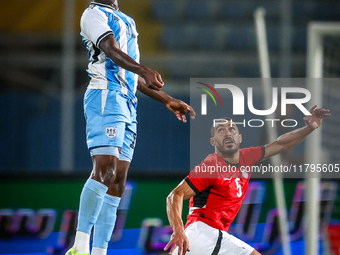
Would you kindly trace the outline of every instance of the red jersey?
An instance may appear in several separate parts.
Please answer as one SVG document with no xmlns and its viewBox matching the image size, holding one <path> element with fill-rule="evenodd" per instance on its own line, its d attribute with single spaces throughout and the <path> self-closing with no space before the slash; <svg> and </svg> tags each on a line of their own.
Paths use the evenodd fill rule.
<svg viewBox="0 0 340 255">
<path fill-rule="evenodd" d="M 250 167 L 263 159 L 265 153 L 264 146 L 259 146 L 240 149 L 239 156 L 239 164 L 232 164 L 226 161 L 221 157 L 216 154 L 209 154 L 202 162 L 199 167 L 217 166 L 226 168 L 231 167 L 238 170 L 238 174 L 233 173 L 229 175 L 230 178 L 224 178 L 228 176 L 223 173 L 223 178 L 200 178 L 198 173 L 194 172 L 196 168 L 185 178 L 185 180 L 191 188 L 195 191 L 196 195 L 190 199 L 189 206 L 189 214 L 187 217 L 186 227 L 192 223 L 197 221 L 201 221 L 216 229 L 227 231 L 230 225 L 235 218 L 240 208 L 246 194 L 251 173 L 242 171 L 246 166 Z"/>
</svg>

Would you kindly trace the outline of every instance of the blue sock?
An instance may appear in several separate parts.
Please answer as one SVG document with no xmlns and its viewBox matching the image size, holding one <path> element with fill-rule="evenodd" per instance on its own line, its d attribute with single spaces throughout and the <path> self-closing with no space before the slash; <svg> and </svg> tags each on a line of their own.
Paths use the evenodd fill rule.
<svg viewBox="0 0 340 255">
<path fill-rule="evenodd" d="M 96 221 L 102 206 L 105 194 L 106 194 L 108 187 L 101 183 L 92 179 L 88 179 L 83 188 L 80 198 L 80 202 L 78 218 L 78 224 L 77 231 L 81 231 L 90 234 L 93 226 Z"/>
<path fill-rule="evenodd" d="M 99 215 L 95 224 L 94 228 L 93 247 L 102 248 L 107 249 L 108 245 L 109 240 L 110 241 L 115 224 L 116 218 L 117 209 L 120 201 L 120 198 L 106 194 L 104 198 L 103 206 L 102 207 Z"/>
</svg>

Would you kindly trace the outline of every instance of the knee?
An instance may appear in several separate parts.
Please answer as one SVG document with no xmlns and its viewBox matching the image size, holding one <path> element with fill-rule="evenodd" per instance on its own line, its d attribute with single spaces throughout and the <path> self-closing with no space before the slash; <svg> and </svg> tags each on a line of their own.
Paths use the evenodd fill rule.
<svg viewBox="0 0 340 255">
<path fill-rule="evenodd" d="M 108 186 L 114 181 L 116 177 L 116 173 L 118 158 L 114 156 L 108 155 L 96 155 L 94 156 L 93 157 L 93 170 L 91 174 L 91 178 L 96 180 L 102 183 L 107 186 Z"/>
<path fill-rule="evenodd" d="M 130 163 L 129 162 L 119 161 L 117 168 L 115 180 L 111 183 L 108 192 L 111 196 L 112 195 L 120 197 L 122 196 L 125 189 L 125 187 L 128 171 Z"/>
</svg>

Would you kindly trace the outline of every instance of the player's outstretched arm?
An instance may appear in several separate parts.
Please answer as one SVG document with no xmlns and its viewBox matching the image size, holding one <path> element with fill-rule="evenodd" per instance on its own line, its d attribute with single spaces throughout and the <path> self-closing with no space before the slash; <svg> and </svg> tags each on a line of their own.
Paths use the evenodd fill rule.
<svg viewBox="0 0 340 255">
<path fill-rule="evenodd" d="M 187 104 L 184 102 L 178 99 L 173 98 L 169 95 L 163 91 L 157 91 L 149 88 L 146 84 L 144 79 L 140 77 L 139 76 L 138 85 L 138 90 L 142 92 L 144 94 L 158 101 L 163 103 L 169 110 L 173 112 L 180 121 L 187 122 L 186 116 L 185 113 L 188 113 L 192 119 L 194 119 L 196 115 L 196 114 L 192 107 Z"/>
<path fill-rule="evenodd" d="M 292 131 L 282 135 L 275 140 L 275 141 L 265 145 L 265 155 L 263 159 L 264 160 L 270 157 L 278 154 L 291 148 L 295 146 L 301 142 L 313 131 L 319 127 L 322 123 L 322 119 L 331 115 L 330 110 L 321 108 L 317 110 L 315 104 L 310 110 L 311 115 L 305 117 L 306 126 Z"/>
<path fill-rule="evenodd" d="M 170 225 L 173 229 L 173 233 L 170 240 L 164 249 L 167 250 L 171 247 L 169 254 L 172 254 L 174 250 L 178 247 L 178 255 L 184 255 L 189 249 L 189 242 L 186 236 L 184 231 L 184 227 L 182 219 L 182 213 L 183 201 L 195 195 L 195 193 L 187 183 L 184 179 L 168 196 L 166 202 L 167 214 L 169 221 Z"/>
<path fill-rule="evenodd" d="M 100 42 L 99 47 L 108 57 L 118 65 L 125 69 L 133 72 L 144 78 L 146 82 L 146 85 L 154 89 L 159 90 L 164 86 L 164 82 L 162 80 L 161 75 L 157 72 L 136 62 L 119 48 L 119 46 L 113 35 L 108 35 Z"/>
</svg>

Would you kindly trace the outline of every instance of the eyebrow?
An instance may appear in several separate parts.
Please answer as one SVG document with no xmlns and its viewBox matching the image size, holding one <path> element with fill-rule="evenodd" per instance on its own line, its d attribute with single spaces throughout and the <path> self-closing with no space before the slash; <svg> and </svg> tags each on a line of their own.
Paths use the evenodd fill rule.
<svg viewBox="0 0 340 255">
<path fill-rule="evenodd" d="M 220 124 L 216 126 L 216 130 L 217 129 L 220 127 L 224 127 L 224 124 Z"/>
<path fill-rule="evenodd" d="M 234 124 L 229 124 L 228 127 L 231 127 L 229 126 L 237 128 L 236 124 L 232 123 Z M 216 126 L 216 129 L 222 126 L 223 128 L 225 124 L 220 124 Z"/>
</svg>

